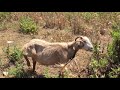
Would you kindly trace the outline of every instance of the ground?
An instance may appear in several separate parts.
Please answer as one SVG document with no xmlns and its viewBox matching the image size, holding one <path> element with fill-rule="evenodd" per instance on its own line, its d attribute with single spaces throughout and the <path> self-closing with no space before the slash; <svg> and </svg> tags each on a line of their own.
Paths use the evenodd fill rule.
<svg viewBox="0 0 120 90">
<path fill-rule="evenodd" d="M 5 61 L 1 61 L 5 64 L 4 65 L 6 64 L 4 63 L 8 63 L 8 59 L 6 58 L 5 57 L 2 49 L 6 47 L 7 45 L 7 41 L 12 41 L 10 40 L 14 41 L 14 45 L 15 43 L 18 47 L 19 45 L 21 49 L 22 47 L 22 46 L 34 37 L 35 38 L 41 39 L 45 39 L 45 40 L 49 41 L 53 39 L 56 40 L 54 39 L 58 39 L 54 37 L 58 36 L 64 39 L 65 38 L 67 37 L 64 34 L 62 37 L 62 33 L 66 34 L 70 40 L 68 41 L 70 41 L 74 40 L 75 36 L 73 34 L 73 37 L 69 38 L 72 34 L 70 32 L 66 32 L 62 30 L 60 31 L 47 29 L 43 29 L 39 31 L 38 35 L 33 36 L 29 35 L 25 35 L 21 33 L 16 32 L 18 31 L 10 30 L 0 31 L 0 44 L 1 48 L 0 53 L 2 55 L 1 57 L 3 56 L 2 60 L 3 60 Z M 76 64 L 73 60 L 69 66 L 68 64 L 68 67 L 69 71 L 71 67 L 72 71 L 72 74 L 70 74 L 72 78 L 73 77 L 79 77 L 75 75 L 77 75 L 79 71 L 81 71 L 87 67 L 90 61 L 90 58 L 92 53 L 90 52 L 85 51 L 83 50 L 79 50 L 75 58 L 73 59 L 77 62 Z M 46 68 L 47 66 L 39 65 L 37 62 L 36 73 L 37 73 L 36 75 L 34 74 L 36 76 L 41 76 Z M 59 69 L 60 68 L 55 68 L 52 66 L 48 66 L 49 71 L 50 74 L 54 76 L 55 74 L 57 77 Z M 26 64 L 25 60 L 24 59 L 23 57 L 24 66 L 23 71 L 24 69 L 25 73 L 30 73 L 31 77 L 32 75 L 32 71 L 31 73 L 32 68 L 31 66 L 30 70 Z M 6 71 L 8 67 L 6 68 L 3 69 L 5 70 L 1 70 L 0 73 L 0 77 L 4 77 L 3 75 L 3 71 Z M 83 71 L 81 77 L 85 77 L 85 73 L 84 75 Z M 45 37 L 45 33 L 46 35 L 47 33 L 51 33 L 49 35 Z M 106 43 L 107 39 L 106 40 L 106 42 L 105 39 L 104 40 Z M 32 62 L 31 61 L 31 65 L 32 67 Z M 61 36 L 59 36 L 60 34 L 61 32 Z M 53 31 L 54 33 L 54 34 L 53 36 Z M 58 35 L 54 35 L 56 34 L 58 34 Z M 105 37 L 106 36 L 102 37 L 105 38 Z"/>
<path fill-rule="evenodd" d="M 50 42 L 68 42 L 74 40 L 76 36 L 84 35 L 88 36 L 91 40 L 92 38 L 92 44 L 94 41 L 98 41 L 101 47 L 101 51 L 104 46 L 104 52 L 106 52 L 106 47 L 111 40 L 111 38 L 109 34 L 109 29 L 110 31 L 111 27 L 110 25 L 107 25 L 108 21 L 112 14 L 97 13 L 93 13 L 89 14 L 88 12 L 84 13 L 59 13 L 35 13 L 29 12 L 31 13 L 26 12 L 24 13 L 20 12 L 22 13 L 13 12 L 15 13 L 11 13 L 11 17 L 4 23 L 6 28 L 3 30 L 0 29 L 0 60 L 2 64 L 1 68 L 0 69 L 0 76 L 1 78 L 12 77 L 16 77 L 13 75 L 9 75 L 5 76 L 4 77 L 3 72 L 7 72 L 10 68 L 15 67 L 15 65 L 9 63 L 9 59 L 8 59 L 3 51 L 3 49 L 7 47 L 7 41 L 14 41 L 14 43 L 12 43 L 21 49 L 23 45 L 30 41 L 31 39 L 35 38 L 39 39 L 43 39 Z M 90 62 L 92 56 L 92 52 L 85 51 L 83 50 L 79 50 L 74 59 L 71 63 L 67 65 L 67 70 L 64 72 L 68 74 L 65 75 L 65 77 L 79 78 L 80 77 L 86 78 L 87 76 L 86 69 L 88 66 Z M 22 58 L 22 62 L 23 66 L 22 69 L 23 73 L 27 76 L 24 77 L 58 77 L 58 73 L 60 69 L 61 68 L 55 68 L 55 66 L 49 66 L 39 65 L 37 62 L 36 73 L 33 73 L 31 72 L 32 68 L 32 63 L 31 61 L 31 66 L 30 68 L 28 67 L 24 58 Z M 22 16 L 28 16 L 32 18 L 37 23 L 38 27 L 38 34 L 35 35 L 31 34 L 24 34 L 19 31 L 20 28 L 19 21 Z M 95 33 L 97 30 L 101 32 L 97 35 L 99 35 L 99 40 L 97 37 Z M 105 21 L 103 17 L 105 17 L 105 16 L 103 15 L 106 15 L 106 20 Z M 45 28 L 44 25 L 46 23 L 48 23 L 48 26 L 47 24 Z M 79 16 L 74 17 L 74 15 L 81 15 L 78 17 Z M 51 15 L 55 16 L 53 19 L 51 16 Z M 71 30 L 69 26 L 73 27 L 72 28 L 72 30 Z M 51 29 L 49 28 L 54 27 L 54 26 L 56 27 Z M 94 14 L 96 18 L 93 17 Z M 57 27 L 55 26 L 59 26 L 59 28 Z M 106 28 L 105 30 L 104 32 L 104 28 Z M 98 16 L 101 15 L 100 17 Z M 109 17 L 107 17 L 108 16 L 109 14 Z M 66 28 L 65 26 L 66 24 Z"/>
</svg>

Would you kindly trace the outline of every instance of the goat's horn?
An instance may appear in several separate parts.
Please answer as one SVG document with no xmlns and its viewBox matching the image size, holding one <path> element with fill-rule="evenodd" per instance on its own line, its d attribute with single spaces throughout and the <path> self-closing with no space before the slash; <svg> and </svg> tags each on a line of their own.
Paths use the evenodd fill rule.
<svg viewBox="0 0 120 90">
<path fill-rule="evenodd" d="M 82 39 L 82 36 L 78 37 L 77 38 L 76 36 L 75 41 L 79 38 Z"/>
</svg>

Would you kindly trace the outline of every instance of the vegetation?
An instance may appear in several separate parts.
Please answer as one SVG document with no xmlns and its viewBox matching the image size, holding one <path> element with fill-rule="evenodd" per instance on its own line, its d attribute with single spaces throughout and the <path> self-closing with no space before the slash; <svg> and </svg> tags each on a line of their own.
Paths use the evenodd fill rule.
<svg viewBox="0 0 120 90">
<path fill-rule="evenodd" d="M 3 71 L 7 71 L 10 76 L 17 77 L 36 77 L 37 75 L 30 72 L 29 71 L 27 65 L 26 67 L 26 62 L 22 61 L 24 60 L 22 55 L 21 48 L 24 44 L 33 38 L 37 38 L 44 39 L 48 41 L 54 42 L 63 41 L 71 41 L 75 37 L 78 35 L 85 35 L 91 38 L 92 42 L 94 45 L 94 51 L 91 56 L 91 54 L 87 54 L 87 52 L 83 53 L 81 50 L 75 58 L 76 62 L 73 62 L 69 65 L 66 67 L 70 70 L 66 71 L 65 72 L 65 78 L 69 78 L 70 74 L 75 77 L 96 78 L 119 78 L 120 76 L 120 13 L 118 12 L 33 12 L 0 12 L 0 56 L 0 70 Z M 52 68 L 50 67 L 39 66 L 40 71 L 46 78 L 58 78 L 58 75 L 54 74 L 55 71 L 50 69 Z M 15 41 L 12 43 L 5 43 L 10 40 Z M 81 72 L 83 67 L 84 69 L 85 67 L 85 71 Z M 34 33 L 34 37 L 30 35 Z M 20 31 L 21 33 L 17 32 Z"/>
<path fill-rule="evenodd" d="M 96 59 L 91 61 L 89 69 L 91 70 L 90 73 L 90 77 L 97 78 L 101 77 L 106 78 L 104 77 L 115 78 L 119 78 L 120 76 L 120 56 L 119 58 L 120 52 L 120 30 L 119 26 L 120 28 L 119 24 L 115 25 L 112 26 L 113 30 L 111 31 L 111 35 L 113 40 L 112 43 L 111 43 L 106 47 L 108 47 L 107 50 L 108 51 L 106 57 L 104 59 L 100 58 L 100 54 L 99 53 L 98 47 L 95 47 L 95 54 L 96 52 L 94 59 Z M 97 58 L 98 56 L 99 58 Z"/>
<path fill-rule="evenodd" d="M 29 17 L 22 17 L 20 21 L 20 31 L 26 34 L 36 34 L 37 32 L 37 26 L 35 22 Z"/>
</svg>

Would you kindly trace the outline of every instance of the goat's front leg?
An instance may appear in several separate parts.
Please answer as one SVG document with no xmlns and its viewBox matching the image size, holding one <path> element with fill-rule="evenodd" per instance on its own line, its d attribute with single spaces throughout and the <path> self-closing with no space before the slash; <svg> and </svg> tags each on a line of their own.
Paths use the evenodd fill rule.
<svg viewBox="0 0 120 90">
<path fill-rule="evenodd" d="M 59 72 L 59 78 L 64 78 L 64 70 L 65 68 L 68 64 L 69 63 L 72 61 L 70 59 L 61 69 Z"/>
<path fill-rule="evenodd" d="M 32 58 L 33 62 L 33 72 L 35 72 L 36 62 L 34 58 Z"/>
<path fill-rule="evenodd" d="M 27 66 L 30 67 L 30 61 L 29 61 L 27 56 L 25 54 L 24 57 L 27 63 Z"/>
</svg>

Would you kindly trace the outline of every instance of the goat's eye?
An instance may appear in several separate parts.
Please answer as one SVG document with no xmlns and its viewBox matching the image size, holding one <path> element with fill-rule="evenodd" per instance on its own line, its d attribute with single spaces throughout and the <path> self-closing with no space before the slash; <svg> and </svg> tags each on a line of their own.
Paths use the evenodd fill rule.
<svg viewBox="0 0 120 90">
<path fill-rule="evenodd" d="M 85 43 L 86 43 L 86 41 L 82 41 Z"/>
</svg>

